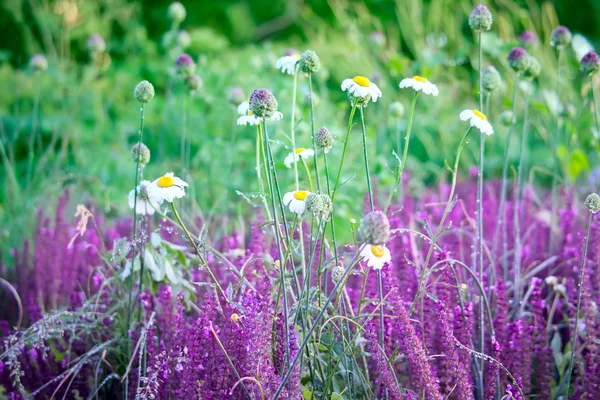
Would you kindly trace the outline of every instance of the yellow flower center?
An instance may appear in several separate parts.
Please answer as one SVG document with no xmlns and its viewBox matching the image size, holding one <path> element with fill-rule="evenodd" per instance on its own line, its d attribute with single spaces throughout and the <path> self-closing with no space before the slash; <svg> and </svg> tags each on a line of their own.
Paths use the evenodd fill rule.
<svg viewBox="0 0 600 400">
<path fill-rule="evenodd" d="M 486 120 L 487 120 L 486 116 L 484 114 L 477 110 L 472 110 L 473 114 L 481 119 L 485 121 Z"/>
<path fill-rule="evenodd" d="M 424 83 L 428 82 L 428 79 L 420 76 L 414 76 L 413 79 L 419 82 Z"/>
<path fill-rule="evenodd" d="M 305 199 L 309 194 L 309 192 L 307 191 L 297 191 L 295 192 L 294 193 L 294 198 L 301 201 L 305 200 Z"/>
<path fill-rule="evenodd" d="M 302 56 L 300 54 L 296 53 L 297 54 L 294 54 L 291 56 L 295 58 L 298 59 Z"/>
<path fill-rule="evenodd" d="M 374 256 L 379 257 L 377 258 L 383 257 L 385 253 L 384 248 L 383 246 L 371 246 L 371 250 Z"/>
<path fill-rule="evenodd" d="M 238 313 L 233 313 L 230 318 L 232 322 L 236 323 L 242 318 L 244 317 L 237 314 Z"/>
<path fill-rule="evenodd" d="M 248 109 L 247 114 L 248 116 L 252 116 L 253 114 L 252 110 Z"/>
<path fill-rule="evenodd" d="M 363 87 L 370 87 L 371 83 L 369 79 L 363 76 L 355 76 L 353 79 L 354 82 L 359 85 Z"/>
<path fill-rule="evenodd" d="M 305 148 L 297 148 L 295 151 L 296 154 L 303 153 L 301 152 L 305 151 Z"/>
<path fill-rule="evenodd" d="M 157 184 L 158 187 L 163 188 L 167 188 L 171 187 L 175 185 L 175 180 L 173 177 L 165 175 L 165 176 L 162 177 L 158 179 Z"/>
</svg>

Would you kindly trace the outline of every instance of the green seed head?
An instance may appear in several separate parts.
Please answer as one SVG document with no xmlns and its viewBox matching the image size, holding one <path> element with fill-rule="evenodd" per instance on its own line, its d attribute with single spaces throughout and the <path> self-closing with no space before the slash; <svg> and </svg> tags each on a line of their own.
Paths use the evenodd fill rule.
<svg viewBox="0 0 600 400">
<path fill-rule="evenodd" d="M 332 281 L 336 284 L 341 281 L 344 275 L 345 271 L 345 269 L 341 266 L 337 266 L 333 268 L 331 275 Z"/>
<path fill-rule="evenodd" d="M 137 143 L 131 148 L 132 160 L 137 164 L 139 158 L 140 165 L 143 166 L 147 165 L 150 161 L 151 156 L 150 151 L 147 146 L 143 143 Z"/>
<path fill-rule="evenodd" d="M 383 245 L 390 239 L 390 224 L 386 215 L 381 211 L 373 211 L 364 216 L 361 221 L 357 231 L 358 240 L 362 243 L 365 243 L 375 245 Z"/>
<path fill-rule="evenodd" d="M 471 28 L 474 32 L 481 32 L 490 30 L 493 22 L 493 17 L 490 11 L 486 6 L 480 4 L 475 7 L 470 15 L 469 20 L 469 24 Z"/>
<path fill-rule="evenodd" d="M 335 141 L 332 134 L 330 132 L 325 126 L 315 132 L 315 141 L 316 147 L 321 149 L 327 154 L 331 149 Z"/>
<path fill-rule="evenodd" d="M 551 45 L 560 49 L 564 48 L 570 44 L 572 40 L 572 35 L 569 29 L 564 26 L 558 26 L 553 32 L 551 38 Z"/>
<path fill-rule="evenodd" d="M 313 74 L 319 71 L 321 65 L 320 60 L 316 53 L 311 50 L 306 50 L 301 56 L 298 62 L 299 68 L 301 72 L 308 74 Z"/>
<path fill-rule="evenodd" d="M 134 97 L 138 102 L 143 103 L 149 103 L 153 98 L 155 94 L 154 88 L 152 84 L 145 79 L 137 84 L 134 90 Z"/>
<path fill-rule="evenodd" d="M 534 57 L 530 55 L 528 57 L 529 59 L 528 66 L 523 72 L 523 76 L 529 79 L 533 79 L 539 76 L 539 75 L 541 71 L 541 66 L 538 60 Z"/>
<path fill-rule="evenodd" d="M 30 60 L 29 65 L 31 69 L 37 72 L 43 72 L 47 70 L 48 68 L 48 62 L 45 56 L 41 54 L 36 54 L 32 56 Z"/>
<path fill-rule="evenodd" d="M 586 208 L 593 214 L 599 213 L 600 209 L 600 197 L 597 193 L 592 193 L 586 198 L 585 203 Z"/>
<path fill-rule="evenodd" d="M 500 122 L 502 125 L 507 127 L 511 125 L 513 118 L 513 114 L 511 110 L 505 110 L 500 114 L 499 118 Z"/>
<path fill-rule="evenodd" d="M 501 84 L 502 80 L 500 75 L 496 68 L 492 66 L 487 66 L 482 72 L 482 86 L 484 91 L 488 92 L 492 92 L 499 88 Z"/>
<path fill-rule="evenodd" d="M 175 23 L 180 23 L 184 20 L 185 20 L 187 14 L 186 11 L 185 7 L 179 2 L 175 2 L 171 3 L 168 9 L 168 17 Z"/>
<path fill-rule="evenodd" d="M 405 112 L 405 108 L 403 104 L 399 102 L 394 102 L 390 104 L 389 109 L 390 115 L 395 119 L 400 119 L 404 116 Z"/>
</svg>

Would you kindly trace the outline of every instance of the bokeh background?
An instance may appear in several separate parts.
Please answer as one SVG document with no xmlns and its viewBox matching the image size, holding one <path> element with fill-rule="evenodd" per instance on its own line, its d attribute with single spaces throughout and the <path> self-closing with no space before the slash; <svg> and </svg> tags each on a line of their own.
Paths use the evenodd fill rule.
<svg viewBox="0 0 600 400">
<path fill-rule="evenodd" d="M 290 115 L 292 79 L 275 69 L 275 62 L 288 48 L 316 50 L 324 67 L 315 77 L 316 126 L 327 126 L 339 139 L 344 133 L 349 105 L 339 86 L 343 79 L 361 74 L 377 82 L 385 93 L 381 102 L 368 106 L 367 123 L 375 179 L 379 188 L 389 187 L 394 179 L 396 131 L 405 129 L 407 120 L 390 117 L 389 105 L 396 100 L 409 107 L 411 94 L 398 90 L 398 82 L 405 76 L 424 75 L 439 86 L 441 94 L 437 99 L 425 99 L 419 104 L 408 167 L 412 174 L 411 185 L 417 194 L 422 187 L 447 178 L 443 160 L 452 158 L 464 126 L 456 117 L 463 108 L 476 106 L 476 46 L 467 18 L 476 3 L 461 0 L 279 1 L 183 1 L 188 17 L 177 27 L 167 18 L 168 1 L 74 0 L 4 0 L 0 5 L 0 136 L 2 143 L 0 178 L 0 249 L 5 254 L 30 233 L 38 207 L 54 204 L 59 194 L 69 188 L 78 202 L 93 201 L 108 215 L 122 215 L 127 209 L 127 194 L 133 183 L 134 169 L 129 150 L 135 141 L 140 111 L 131 94 L 137 82 L 145 78 L 153 83 L 158 94 L 146 110 L 145 141 L 152 151 L 152 161 L 145 174 L 149 179 L 171 170 L 183 175 L 191 184 L 198 209 L 205 218 L 235 217 L 253 213 L 251 205 L 235 192 L 249 193 L 256 190 L 254 167 L 254 129 L 236 126 L 237 112 L 228 98 L 231 87 L 241 87 L 248 96 L 257 86 L 273 89 L 283 114 Z M 559 149 L 561 178 L 585 189 L 596 160 L 598 138 L 590 111 L 589 83 L 578 71 L 578 59 L 600 39 L 600 1 L 568 1 L 501 0 L 485 2 L 494 13 L 494 29 L 485 35 L 485 65 L 495 65 L 504 77 L 504 89 L 492 99 L 489 114 L 499 133 L 488 141 L 486 177 L 497 177 L 501 171 L 506 129 L 497 121 L 502 111 L 510 107 L 513 76 L 505 61 L 509 49 L 519 44 L 519 35 L 527 29 L 536 33 L 540 43 L 530 50 L 544 66 L 533 99 L 529 148 L 533 165 L 528 181 L 544 186 L 554 166 L 549 141 L 557 112 L 565 115 L 560 127 L 564 140 Z M 555 97 L 556 56 L 549 44 L 550 33 L 560 23 L 568 26 L 577 36 L 565 60 L 563 93 L 559 102 Z M 190 96 L 175 72 L 174 61 L 183 51 L 193 56 L 204 86 Z M 363 179 L 353 179 L 353 188 L 340 195 L 340 218 L 360 217 Z M 298 142 L 310 144 L 306 79 L 300 77 L 297 117 Z M 280 123 L 275 130 L 282 177 L 293 187 L 292 175 L 283 167 L 289 123 Z M 180 135 L 185 124 L 192 148 L 191 170 L 182 172 L 180 161 Z M 27 143 L 32 134 L 37 138 L 33 180 L 27 180 Z M 101 57 L 92 56 L 86 43 L 92 34 L 102 35 L 107 49 Z M 42 52 L 50 63 L 47 71 L 39 75 L 28 67 L 31 55 Z M 476 145 L 471 143 L 463 158 L 465 178 L 476 161 Z M 360 171 L 361 150 L 358 139 L 350 149 L 348 164 Z M 179 43 L 174 37 L 181 29 L 189 32 L 190 43 Z M 517 151 L 510 151 L 511 162 L 517 161 Z"/>
</svg>

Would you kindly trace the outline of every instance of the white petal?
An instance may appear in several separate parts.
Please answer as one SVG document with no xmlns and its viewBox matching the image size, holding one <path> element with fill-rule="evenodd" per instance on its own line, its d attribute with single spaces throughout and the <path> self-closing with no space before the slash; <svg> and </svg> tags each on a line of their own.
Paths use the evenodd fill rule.
<svg viewBox="0 0 600 400">
<path fill-rule="evenodd" d="M 402 80 L 399 85 L 400 88 L 412 88 L 414 83 L 414 80 L 411 78 L 406 78 Z"/>
<path fill-rule="evenodd" d="M 271 117 L 268 119 L 272 121 L 281 120 L 283 118 L 283 114 L 281 112 L 277 111 L 275 111 Z"/>
<path fill-rule="evenodd" d="M 287 168 L 291 168 L 291 164 L 296 161 L 296 158 L 294 153 L 289 153 L 284 160 L 284 163 Z"/>
<path fill-rule="evenodd" d="M 463 122 L 464 121 L 468 120 L 474 117 L 474 112 L 473 114 L 472 110 L 466 109 L 460 113 L 460 118 Z"/>
<path fill-rule="evenodd" d="M 284 195 L 283 200 L 284 205 L 288 206 L 290 203 L 294 198 L 294 192 L 288 192 Z"/>
<path fill-rule="evenodd" d="M 249 109 L 249 103 L 248 101 L 244 101 L 238 106 L 237 110 L 238 114 L 242 115 L 246 115 Z"/>
<path fill-rule="evenodd" d="M 370 244 L 365 244 L 360 252 L 360 256 L 364 258 L 369 258 L 370 255 L 372 255 L 371 246 Z"/>
<path fill-rule="evenodd" d="M 297 155 L 299 155 L 301 157 L 306 159 L 307 158 L 314 156 L 314 150 L 310 149 L 306 149 Z"/>
<path fill-rule="evenodd" d="M 354 79 L 346 79 L 342 82 L 341 87 L 341 88 L 344 92 L 345 91 L 352 86 L 357 84 L 352 80 Z"/>
</svg>

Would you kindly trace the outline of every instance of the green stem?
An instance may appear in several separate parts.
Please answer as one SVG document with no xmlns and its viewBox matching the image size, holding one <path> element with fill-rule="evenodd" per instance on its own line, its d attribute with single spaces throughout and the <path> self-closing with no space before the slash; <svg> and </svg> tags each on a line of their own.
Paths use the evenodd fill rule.
<svg viewBox="0 0 600 400">
<path fill-rule="evenodd" d="M 330 215 L 331 229 L 332 241 L 332 245 L 334 253 L 335 262 L 335 266 L 337 266 L 339 262 L 338 257 L 338 253 L 335 232 L 335 227 L 333 211 L 332 209 L 332 214 Z M 329 171 L 327 159 L 327 155 L 325 152 L 323 155 L 324 161 L 325 175 L 328 193 L 331 197 L 331 192 L 329 176 Z"/>
<path fill-rule="evenodd" d="M 334 187 L 331 196 L 332 203 L 335 199 L 335 195 L 337 190 L 339 186 L 341 175 L 349 141 L 350 131 L 351 133 L 353 119 L 357 106 L 357 101 L 355 100 L 349 117 L 347 131 L 341 158 L 340 165 Z"/>
<path fill-rule="evenodd" d="M 29 136 L 28 149 L 27 181 L 27 186 L 30 186 L 33 179 L 33 165 L 35 153 L 35 144 L 37 136 L 38 130 L 37 126 L 39 105 L 40 99 L 40 90 L 39 74 L 36 76 L 37 80 L 37 85 L 32 114 L 31 131 Z"/>
<path fill-rule="evenodd" d="M 367 183 L 370 205 L 371 211 L 374 211 L 374 207 L 373 194 L 371 185 L 370 172 L 369 170 L 368 155 L 366 140 L 366 130 L 364 116 L 364 106 L 360 106 L 361 122 L 362 134 L 363 148 L 363 152 L 365 164 L 365 168 Z"/>
<path fill-rule="evenodd" d="M 483 229 L 482 216 L 483 184 L 484 155 L 485 145 L 485 134 L 480 131 L 479 161 L 477 199 L 477 208 L 476 213 L 477 219 L 476 236 L 477 248 L 476 252 L 477 256 L 477 262 L 475 265 L 478 267 L 479 279 L 483 279 Z M 483 111 L 483 91 L 482 68 L 482 32 L 478 33 L 478 68 L 479 88 L 478 92 L 479 102 L 479 110 Z M 483 293 L 479 301 L 480 329 L 480 353 L 485 354 L 485 345 L 484 312 Z M 484 380 L 483 375 L 485 359 L 481 359 L 481 364 L 479 370 L 479 379 L 480 393 L 484 392 Z"/>
<path fill-rule="evenodd" d="M 558 147 L 560 144 L 560 135 L 559 131 L 560 119 L 560 109 L 562 106 L 560 99 L 560 81 L 562 50 L 558 48 L 557 67 L 556 98 L 557 102 L 555 130 L 552 140 L 554 159 L 554 172 L 552 176 L 551 203 L 550 227 L 549 232 L 550 252 L 553 253 L 556 248 L 556 241 L 557 237 L 553 234 L 558 211 L 558 197 L 557 176 L 560 170 L 558 152 Z"/>
<path fill-rule="evenodd" d="M 314 110 L 313 100 L 312 81 L 312 75 L 310 74 L 308 75 L 309 87 L 309 99 L 310 105 L 311 125 L 312 139 L 314 154 L 313 152 L 313 157 L 315 169 L 317 190 L 317 193 L 321 193 L 320 180 L 319 176 L 318 161 L 316 150 L 315 135 Z"/>
<path fill-rule="evenodd" d="M 597 135 L 600 135 L 600 128 L 599 124 L 597 111 L 595 94 L 594 83 L 593 75 L 590 75 L 590 79 L 592 95 L 593 110 L 596 132 Z M 596 143 L 598 143 L 597 140 Z"/>
<path fill-rule="evenodd" d="M 305 160 L 301 158 L 301 161 L 303 165 L 305 172 L 306 172 L 309 184 L 309 191 L 312 192 L 313 192 L 313 186 L 310 172 L 308 168 L 308 166 Z"/>
<path fill-rule="evenodd" d="M 583 288 L 586 262 L 589 240 L 591 229 L 591 224 L 593 217 L 593 215 L 590 211 L 587 224 L 587 231 L 585 239 L 584 249 L 580 271 L 580 275 L 578 285 L 578 298 L 574 331 L 571 349 L 571 358 L 567 378 L 567 388 L 565 396 L 565 400 L 568 400 L 570 387 L 570 383 L 576 350 L 579 318 Z"/>
<path fill-rule="evenodd" d="M 259 186 L 259 190 L 262 195 L 263 193 L 262 199 L 267 213 L 267 217 L 270 221 L 271 217 L 267 202 L 265 189 L 263 180 L 261 174 L 261 159 L 262 139 L 260 129 L 257 129 L 256 142 L 256 165 L 255 169 Z"/>
</svg>

